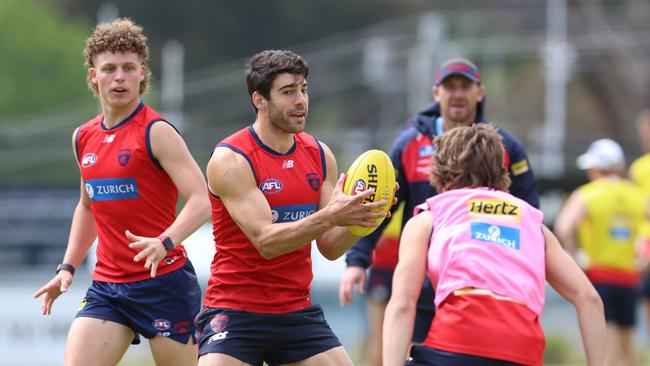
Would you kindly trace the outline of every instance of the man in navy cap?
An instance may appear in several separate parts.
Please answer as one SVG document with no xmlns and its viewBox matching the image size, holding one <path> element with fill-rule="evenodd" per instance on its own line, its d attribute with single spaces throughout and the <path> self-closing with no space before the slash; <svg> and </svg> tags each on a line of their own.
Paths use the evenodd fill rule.
<svg viewBox="0 0 650 366">
<path fill-rule="evenodd" d="M 469 60 L 457 57 L 448 60 L 442 64 L 435 77 L 435 83 L 432 89 L 434 102 L 410 119 L 410 126 L 398 137 L 389 154 L 396 169 L 400 188 L 397 192 L 398 201 L 405 204 L 402 226 L 412 217 L 414 207 L 437 193 L 429 183 L 430 169 L 430 160 L 433 153 L 432 141 L 434 137 L 457 126 L 467 126 L 477 123 L 487 123 L 483 115 L 485 104 L 484 88 L 478 68 Z M 539 196 L 536 182 L 523 145 L 510 133 L 502 128 L 495 126 L 502 137 L 505 153 L 504 164 L 508 169 L 512 183 L 509 188 L 510 193 L 526 201 L 535 207 L 539 207 Z M 352 302 L 354 286 L 358 286 L 360 293 L 364 289 L 366 281 L 365 269 L 371 265 L 372 252 L 380 236 L 390 219 L 386 219 L 378 229 L 368 236 L 362 237 L 346 254 L 347 269 L 342 278 L 339 291 L 341 304 Z M 428 333 L 434 313 L 433 292 L 429 280 L 425 279 L 419 300 L 413 338 L 414 342 L 421 343 Z"/>
</svg>

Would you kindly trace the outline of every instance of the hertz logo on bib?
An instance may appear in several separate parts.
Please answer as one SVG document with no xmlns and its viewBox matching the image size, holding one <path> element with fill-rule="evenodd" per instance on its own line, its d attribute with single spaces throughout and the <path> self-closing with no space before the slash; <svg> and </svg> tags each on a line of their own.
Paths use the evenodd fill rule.
<svg viewBox="0 0 650 366">
<path fill-rule="evenodd" d="M 520 222 L 520 209 L 514 202 L 497 199 L 474 199 L 468 201 L 469 215 L 470 218 L 486 218 L 503 219 L 516 222 Z"/>
</svg>

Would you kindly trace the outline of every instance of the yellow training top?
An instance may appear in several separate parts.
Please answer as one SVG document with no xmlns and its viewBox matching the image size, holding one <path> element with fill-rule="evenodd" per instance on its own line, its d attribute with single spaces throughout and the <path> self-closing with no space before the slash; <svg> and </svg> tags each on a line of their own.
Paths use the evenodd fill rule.
<svg viewBox="0 0 650 366">
<path fill-rule="evenodd" d="M 640 231 L 641 224 L 645 217 L 647 198 L 645 193 L 636 185 L 628 180 L 603 178 L 595 180 L 579 188 L 580 193 L 586 204 L 587 210 L 587 217 L 579 224 L 578 233 L 579 241 L 589 260 L 590 266 L 596 266 L 629 271 L 634 271 L 636 254 L 635 247 Z"/>
<path fill-rule="evenodd" d="M 646 194 L 646 195 L 650 196 L 650 153 L 647 153 L 633 162 L 629 169 L 629 174 L 631 178 Z M 650 221 L 645 220 L 641 232 L 642 237 L 646 239 L 646 240 L 650 240 Z"/>
<path fill-rule="evenodd" d="M 650 153 L 648 153 L 639 158 L 632 163 L 629 169 L 629 173 L 632 180 L 642 188 L 646 193 L 646 194 L 650 194 Z"/>
</svg>

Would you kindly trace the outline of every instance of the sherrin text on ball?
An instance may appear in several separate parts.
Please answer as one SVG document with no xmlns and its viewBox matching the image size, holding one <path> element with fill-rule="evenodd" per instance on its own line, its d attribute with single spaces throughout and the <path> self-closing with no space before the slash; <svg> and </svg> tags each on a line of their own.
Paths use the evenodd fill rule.
<svg viewBox="0 0 650 366">
<path fill-rule="evenodd" d="M 386 203 L 382 210 L 386 212 L 390 209 L 394 197 L 396 180 L 395 179 L 395 170 L 388 155 L 382 151 L 378 150 L 369 150 L 360 155 L 352 164 L 347 172 L 347 177 L 342 191 L 347 195 L 355 195 L 368 189 L 373 189 L 375 193 L 365 199 L 363 203 L 377 202 L 386 199 Z M 360 236 L 368 235 L 374 231 L 377 227 L 364 227 L 353 225 L 355 226 L 348 226 L 348 230 L 355 235 Z M 381 224 L 384 218 L 377 219 L 377 225 Z"/>
</svg>

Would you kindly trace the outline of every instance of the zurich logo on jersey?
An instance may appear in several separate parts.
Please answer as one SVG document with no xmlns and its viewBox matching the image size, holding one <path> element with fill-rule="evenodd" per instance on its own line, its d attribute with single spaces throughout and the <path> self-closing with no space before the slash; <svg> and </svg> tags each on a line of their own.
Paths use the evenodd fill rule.
<svg viewBox="0 0 650 366">
<path fill-rule="evenodd" d="M 95 164 L 97 160 L 97 155 L 94 153 L 87 153 L 83 156 L 82 160 L 82 164 L 81 162 L 82 167 L 86 168 L 91 166 Z"/>
<path fill-rule="evenodd" d="M 267 178 L 260 184 L 259 189 L 265 194 L 269 194 L 269 195 L 278 193 L 282 190 L 283 186 L 281 181 L 275 178 Z"/>
<path fill-rule="evenodd" d="M 273 219 L 273 223 L 291 222 L 299 220 L 308 216 L 314 213 L 317 208 L 317 204 L 301 204 L 297 205 L 281 206 L 276 206 L 272 207 Z"/>
<path fill-rule="evenodd" d="M 106 179 L 100 179 L 88 180 L 84 182 L 84 187 L 89 198 L 93 201 L 120 200 L 125 199 L 139 198 L 139 195 L 136 180 L 133 178 L 108 178 Z"/>
<path fill-rule="evenodd" d="M 471 222 L 471 235 L 472 239 L 496 244 L 518 250 L 520 249 L 520 230 L 514 228 L 481 222 Z"/>
</svg>

